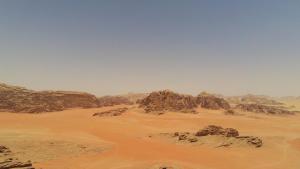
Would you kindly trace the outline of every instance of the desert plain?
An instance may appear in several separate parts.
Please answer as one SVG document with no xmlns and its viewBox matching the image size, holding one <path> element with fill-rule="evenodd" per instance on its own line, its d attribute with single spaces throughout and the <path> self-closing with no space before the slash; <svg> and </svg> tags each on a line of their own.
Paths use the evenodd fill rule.
<svg viewBox="0 0 300 169">
<path fill-rule="evenodd" d="M 205 93 L 196 97 L 178 94 L 167 90 L 141 95 L 143 99 L 132 102 L 123 96 L 97 98 L 91 95 L 81 93 L 59 92 L 38 92 L 2 84 L 1 106 L 9 109 L 0 112 L 0 168 L 39 169 L 284 169 L 300 169 L 300 112 L 300 99 L 287 99 L 278 101 L 272 100 L 273 106 L 264 106 L 260 104 L 239 104 L 251 111 L 244 111 L 234 108 L 236 102 L 231 101 L 230 105 L 225 99 Z M 261 97 L 257 98 L 253 94 L 244 98 L 244 102 L 251 100 L 262 102 Z M 224 127 L 219 131 L 204 128 L 211 125 Z M 264 103 L 268 105 L 270 100 L 263 98 Z M 36 100 L 40 102 L 37 106 L 32 102 Z M 76 108 L 75 105 L 84 105 L 83 108 Z M 254 142 L 246 141 L 254 137 Z M 62 108 L 57 111 L 50 111 L 58 108 Z M 99 106 L 94 106 L 94 100 Z M 200 130 L 200 134 L 194 134 Z"/>
<path fill-rule="evenodd" d="M 170 166 L 174 168 L 195 169 L 286 169 L 298 169 L 300 165 L 300 115 L 286 116 L 279 116 L 261 115 L 250 113 L 244 116 L 229 116 L 218 110 L 196 109 L 201 113 L 195 114 L 185 114 L 174 112 L 167 112 L 162 115 L 156 115 L 141 113 L 139 108 L 135 105 L 120 105 L 100 108 L 84 109 L 73 109 L 56 112 L 36 114 L 25 114 L 4 112 L 0 112 L 0 138 L 1 144 L 7 145 L 19 158 L 30 159 L 36 168 L 53 169 L 150 169 L 160 165 Z M 241 134 L 260 136 L 263 140 L 263 147 L 257 148 L 242 146 L 217 148 L 213 146 L 205 145 L 183 144 L 159 137 L 152 138 L 148 135 L 161 133 L 181 131 L 194 131 L 210 124 L 214 124 L 238 129 Z M 110 117 L 92 117 L 93 113 L 124 106 L 128 107 L 128 111 L 120 116 Z"/>
</svg>

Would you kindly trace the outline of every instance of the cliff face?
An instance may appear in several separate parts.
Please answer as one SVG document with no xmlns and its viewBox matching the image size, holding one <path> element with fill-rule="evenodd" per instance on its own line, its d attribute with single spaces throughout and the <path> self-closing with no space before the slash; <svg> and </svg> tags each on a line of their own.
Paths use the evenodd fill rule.
<svg viewBox="0 0 300 169">
<path fill-rule="evenodd" d="M 69 108 L 79 107 L 86 108 L 92 108 L 98 106 L 98 102 L 97 98 L 93 95 L 87 93 L 79 92 L 54 91 L 37 91 L 29 90 L 25 88 L 3 84 L 0 84 L 0 110 L 12 112 L 36 113 L 44 112 L 59 111 Z"/>
</svg>

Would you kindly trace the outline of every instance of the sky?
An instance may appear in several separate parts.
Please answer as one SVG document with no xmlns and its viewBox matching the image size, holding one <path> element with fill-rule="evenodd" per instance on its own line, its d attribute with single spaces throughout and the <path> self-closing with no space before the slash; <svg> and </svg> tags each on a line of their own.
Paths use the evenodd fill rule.
<svg viewBox="0 0 300 169">
<path fill-rule="evenodd" d="M 275 96 L 300 95 L 300 1 L 293 0 L 122 0 L 27 0 L 2 0 L 0 4 L 0 82 L 16 85 L 38 90 L 70 90 L 90 92 L 99 96 L 119 94 L 131 92 L 147 92 L 165 89 L 196 95 L 202 91 L 224 94 L 224 95 L 263 94 Z"/>
</svg>

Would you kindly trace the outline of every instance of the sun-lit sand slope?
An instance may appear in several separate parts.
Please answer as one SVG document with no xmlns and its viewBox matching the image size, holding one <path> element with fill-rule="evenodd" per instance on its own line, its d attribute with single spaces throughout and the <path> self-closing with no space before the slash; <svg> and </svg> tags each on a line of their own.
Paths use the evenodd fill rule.
<svg viewBox="0 0 300 169">
<path fill-rule="evenodd" d="M 91 116 L 97 112 L 123 106 L 88 109 L 74 109 L 57 112 L 37 114 L 0 113 L 0 143 L 6 145 L 21 158 L 30 159 L 36 168 L 51 169 L 151 169 L 160 164 L 186 169 L 300 169 L 300 114 L 293 116 L 278 116 L 251 114 L 243 116 L 234 116 L 224 115 L 222 111 L 212 111 L 198 108 L 199 114 L 188 114 L 169 112 L 162 115 L 153 115 L 143 113 L 134 106 L 128 106 L 129 110 L 120 116 L 110 117 L 96 117 Z M 204 145 L 180 144 L 161 138 L 152 138 L 148 135 L 170 132 L 183 131 L 194 132 L 210 124 L 220 125 L 224 127 L 231 127 L 239 130 L 241 135 L 248 135 L 257 136 L 263 139 L 263 146 L 259 148 L 244 146 L 216 148 Z"/>
</svg>

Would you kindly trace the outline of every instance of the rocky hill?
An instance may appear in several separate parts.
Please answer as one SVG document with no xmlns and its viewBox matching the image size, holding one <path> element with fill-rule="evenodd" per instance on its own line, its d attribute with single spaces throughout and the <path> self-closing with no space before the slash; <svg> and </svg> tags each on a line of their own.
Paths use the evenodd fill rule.
<svg viewBox="0 0 300 169">
<path fill-rule="evenodd" d="M 93 95 L 86 93 L 80 92 L 58 91 L 35 91 L 26 89 L 22 87 L 12 86 L 6 84 L 0 83 L 0 110 L 4 111 L 15 112 L 36 113 L 43 112 L 60 111 L 65 109 L 78 107 L 85 108 L 89 108 L 98 107 L 98 102 L 97 98 Z"/>
<path fill-rule="evenodd" d="M 161 111 L 188 111 L 193 109 L 198 106 L 194 97 L 189 95 L 182 95 L 168 90 L 164 90 L 162 91 L 154 92 L 150 93 L 147 97 L 139 101 L 140 107 L 144 108 L 146 112 Z"/>
<path fill-rule="evenodd" d="M 218 109 L 229 109 L 230 107 L 229 103 L 224 99 L 208 93 L 204 92 L 203 92 L 196 97 L 196 101 L 200 106 L 204 108 L 217 110 Z"/>
</svg>

